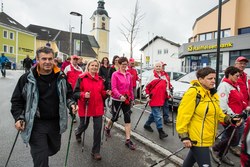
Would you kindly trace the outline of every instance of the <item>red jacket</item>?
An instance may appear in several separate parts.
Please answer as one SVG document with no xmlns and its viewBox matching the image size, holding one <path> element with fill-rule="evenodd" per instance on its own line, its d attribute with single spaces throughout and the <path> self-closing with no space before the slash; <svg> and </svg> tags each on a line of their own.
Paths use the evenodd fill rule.
<svg viewBox="0 0 250 167">
<path fill-rule="evenodd" d="M 80 117 L 84 117 L 85 116 L 86 104 L 85 94 L 86 92 L 90 92 L 90 98 L 88 99 L 88 103 L 87 116 L 102 116 L 104 113 L 104 108 L 103 99 L 107 98 L 106 97 L 106 92 L 104 88 L 103 80 L 97 73 L 94 78 L 87 72 L 84 73 L 80 75 L 75 88 L 74 95 L 77 99 L 78 97 L 78 108 L 79 106 L 78 114 Z"/>
<path fill-rule="evenodd" d="M 244 131 L 242 139 L 241 151 L 240 160 L 241 158 L 241 163 L 242 167 L 249 167 L 250 165 L 250 154 L 248 153 L 247 152 L 247 148 L 249 148 L 250 144 L 248 141 L 247 143 L 247 139 L 250 135 L 249 131 L 250 129 L 250 118 L 249 116 L 246 122 L 246 125 Z"/>
<path fill-rule="evenodd" d="M 145 93 L 146 91 L 147 96 L 150 96 L 150 99 L 149 104 L 151 107 L 156 106 L 163 106 L 165 102 L 166 98 L 168 98 L 167 92 L 166 87 L 167 89 L 167 79 L 164 73 L 162 71 L 159 77 L 155 71 L 154 69 L 153 74 L 149 79 L 149 81 L 147 85 L 146 86 Z"/>
<path fill-rule="evenodd" d="M 137 75 L 137 70 L 130 66 L 128 66 L 127 72 L 129 72 L 132 76 L 132 78 L 133 88 L 137 87 L 136 86 L 136 81 L 139 80 L 138 73 Z"/>
<path fill-rule="evenodd" d="M 242 72 L 242 73 L 238 79 L 238 80 L 237 82 L 240 88 L 240 90 L 244 97 L 244 103 L 245 101 L 248 105 L 249 101 L 249 96 L 248 87 L 247 74 L 244 72 Z"/>
<path fill-rule="evenodd" d="M 67 75 L 67 81 L 71 84 L 72 88 L 72 90 L 74 90 L 75 84 L 80 74 L 84 73 L 83 72 L 80 68 L 80 70 L 76 70 L 72 65 L 71 63 L 70 66 L 69 64 L 70 70 L 66 73 L 68 74 L 64 73 Z M 66 68 L 68 68 L 67 66 Z"/>
</svg>

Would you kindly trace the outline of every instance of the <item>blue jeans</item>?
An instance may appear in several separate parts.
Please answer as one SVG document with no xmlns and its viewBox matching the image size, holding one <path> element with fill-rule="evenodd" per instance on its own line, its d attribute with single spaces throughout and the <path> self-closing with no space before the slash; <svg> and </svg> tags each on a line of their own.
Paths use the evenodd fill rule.
<svg viewBox="0 0 250 167">
<path fill-rule="evenodd" d="M 151 126 L 149 125 L 153 122 L 157 123 L 156 124 L 157 129 L 161 129 L 163 127 L 162 122 L 161 109 L 160 105 L 159 107 L 151 107 L 151 114 L 150 114 L 148 119 L 145 124 L 146 125 Z"/>
<path fill-rule="evenodd" d="M 162 108 L 163 114 L 163 120 L 167 121 L 169 117 L 169 113 L 168 115 L 169 111 L 169 108 L 168 99 L 166 99 L 164 104 Z"/>
</svg>

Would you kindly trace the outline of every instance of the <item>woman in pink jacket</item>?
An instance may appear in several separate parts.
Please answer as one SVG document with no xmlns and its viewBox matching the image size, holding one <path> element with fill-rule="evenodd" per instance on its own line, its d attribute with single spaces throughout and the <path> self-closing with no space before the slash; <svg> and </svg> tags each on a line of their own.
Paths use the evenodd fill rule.
<svg viewBox="0 0 250 167">
<path fill-rule="evenodd" d="M 119 66 L 119 70 L 113 73 L 111 80 L 112 91 L 113 105 L 112 111 L 113 113 L 112 119 L 108 122 L 107 127 L 105 127 L 106 136 L 110 137 L 110 129 L 112 126 L 113 122 L 115 122 L 118 120 L 119 114 L 120 109 L 122 109 L 124 117 L 125 127 L 126 140 L 125 145 L 132 150 L 134 150 L 135 146 L 133 142 L 132 142 L 130 138 L 131 128 L 131 118 L 130 120 L 131 112 L 131 101 L 134 100 L 133 88 L 132 77 L 130 73 L 126 71 L 128 64 L 128 60 L 126 57 L 122 57 L 118 59 Z"/>
</svg>

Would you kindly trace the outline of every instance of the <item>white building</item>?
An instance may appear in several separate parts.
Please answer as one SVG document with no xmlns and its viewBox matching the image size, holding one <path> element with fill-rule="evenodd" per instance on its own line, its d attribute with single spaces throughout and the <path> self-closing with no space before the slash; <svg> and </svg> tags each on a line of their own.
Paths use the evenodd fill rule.
<svg viewBox="0 0 250 167">
<path fill-rule="evenodd" d="M 142 64 L 143 62 L 143 67 L 149 67 L 149 68 L 153 67 L 155 63 L 161 61 L 167 64 L 166 69 L 168 71 L 181 71 L 182 60 L 178 58 L 178 52 L 180 45 L 176 43 L 159 36 L 156 36 L 146 44 L 139 50 L 143 52 L 143 57 Z"/>
</svg>

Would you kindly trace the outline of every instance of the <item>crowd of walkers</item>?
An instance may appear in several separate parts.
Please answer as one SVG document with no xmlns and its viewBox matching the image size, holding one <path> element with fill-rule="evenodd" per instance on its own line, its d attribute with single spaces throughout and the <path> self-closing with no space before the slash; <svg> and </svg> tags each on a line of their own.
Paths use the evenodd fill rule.
<svg viewBox="0 0 250 167">
<path fill-rule="evenodd" d="M 36 52 L 36 63 L 32 66 L 26 64 L 32 64 L 31 59 L 27 56 L 24 63 L 26 73 L 21 76 L 14 90 L 11 100 L 11 112 L 15 120 L 15 126 L 18 131 L 22 131 L 21 135 L 25 144 L 30 144 L 30 151 L 35 167 L 48 167 L 49 157 L 55 154 L 61 149 L 61 134 L 67 130 L 68 112 L 74 120 L 75 115 L 79 115 L 79 123 L 75 131 L 76 141 L 84 146 L 84 139 L 91 117 L 93 121 L 93 144 L 91 154 L 94 160 L 101 160 L 101 140 L 103 131 L 108 139 L 112 137 L 112 125 L 123 115 L 125 132 L 125 144 L 130 150 L 135 150 L 136 146 L 131 138 L 131 116 L 136 94 L 136 82 L 140 82 L 135 66 L 135 59 L 123 57 L 114 56 L 111 65 L 108 58 L 104 57 L 100 62 L 96 59 L 89 60 L 87 64 L 83 62 L 82 57 L 75 55 L 70 56 L 63 62 L 54 56 L 54 51 L 49 47 L 41 47 Z M 225 75 L 218 88 L 218 93 L 215 87 L 216 71 L 209 67 L 204 67 L 196 72 L 197 79 L 191 82 L 191 86 L 185 93 L 179 106 L 176 122 L 176 129 L 185 148 L 190 148 L 189 152 L 183 163 L 183 167 L 190 167 L 197 163 L 200 167 L 211 166 L 210 155 L 217 164 L 225 163 L 233 167 L 234 163 L 227 155 L 228 150 L 241 157 L 241 167 L 250 166 L 250 118 L 248 118 L 249 106 L 249 92 L 247 75 L 244 71 L 249 59 L 241 56 L 236 59 L 235 66 L 228 67 L 225 71 Z M 168 75 L 165 71 L 166 62 L 156 62 L 152 73 L 144 86 L 147 102 L 151 108 L 151 112 L 147 120 L 144 124 L 144 129 L 150 132 L 154 131 L 150 124 L 155 123 L 161 141 L 169 135 L 163 130 L 163 124 L 173 123 L 168 114 L 169 110 L 168 101 L 172 96 L 173 88 Z M 111 106 L 104 106 L 107 98 L 112 101 L 111 110 L 112 118 L 104 125 L 105 109 Z M 219 122 L 224 128 L 223 133 L 217 134 Z"/>
</svg>

